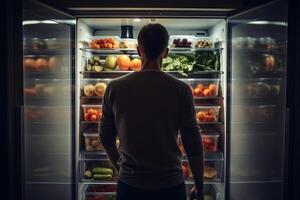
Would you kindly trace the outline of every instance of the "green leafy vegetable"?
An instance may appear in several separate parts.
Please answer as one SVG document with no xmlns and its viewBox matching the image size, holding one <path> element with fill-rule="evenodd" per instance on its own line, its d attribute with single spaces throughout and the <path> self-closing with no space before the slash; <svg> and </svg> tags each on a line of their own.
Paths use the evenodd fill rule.
<svg viewBox="0 0 300 200">
<path fill-rule="evenodd" d="M 217 51 L 201 51 L 199 50 L 195 52 L 195 57 L 196 63 L 194 67 L 196 71 L 216 71 L 220 70 L 220 59 L 219 61 L 220 53 Z"/>
<path fill-rule="evenodd" d="M 162 70 L 165 71 L 177 71 L 181 74 L 185 76 L 186 76 L 193 71 L 195 63 L 195 60 L 193 56 L 177 54 L 169 54 L 169 56 L 165 59 L 163 61 Z"/>
<path fill-rule="evenodd" d="M 220 70 L 220 53 L 217 51 L 207 51 L 199 50 L 194 53 L 195 54 L 190 55 L 182 54 L 170 54 L 167 58 L 163 60 L 162 69 L 164 71 L 176 71 L 185 76 L 193 72 L 200 71 L 216 71 Z"/>
</svg>

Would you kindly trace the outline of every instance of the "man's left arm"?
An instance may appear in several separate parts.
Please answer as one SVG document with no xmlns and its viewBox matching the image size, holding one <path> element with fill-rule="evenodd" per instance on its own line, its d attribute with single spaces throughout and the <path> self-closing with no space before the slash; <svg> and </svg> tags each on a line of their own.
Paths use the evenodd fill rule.
<svg viewBox="0 0 300 200">
<path fill-rule="evenodd" d="M 99 126 L 100 138 L 102 144 L 108 156 L 114 167 L 119 171 L 119 167 L 117 163 L 119 159 L 120 156 L 117 147 L 116 143 L 117 133 L 114 116 L 111 106 L 110 98 L 111 92 L 109 85 L 108 86 L 105 92 L 102 103 L 102 115 Z"/>
</svg>

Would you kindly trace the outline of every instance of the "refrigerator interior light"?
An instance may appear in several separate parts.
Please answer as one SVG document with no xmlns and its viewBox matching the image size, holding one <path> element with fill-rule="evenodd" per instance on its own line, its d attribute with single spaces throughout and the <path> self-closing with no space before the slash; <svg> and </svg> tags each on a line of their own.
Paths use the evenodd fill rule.
<svg viewBox="0 0 300 200">
<path fill-rule="evenodd" d="M 41 24 L 58 24 L 58 22 L 50 20 L 27 20 L 23 21 L 23 26 L 26 25 Z"/>
<path fill-rule="evenodd" d="M 134 18 L 133 21 L 136 22 L 140 22 L 142 20 L 139 18 Z"/>
<path fill-rule="evenodd" d="M 263 25 L 269 25 L 267 24 L 271 25 L 286 26 L 287 26 L 287 23 L 283 21 L 270 21 L 260 20 L 256 20 L 254 21 L 248 22 L 248 24 Z"/>
<path fill-rule="evenodd" d="M 23 26 L 27 25 L 42 24 L 57 24 L 61 23 L 66 24 L 76 24 L 76 21 L 74 20 L 58 20 L 54 19 L 52 20 L 24 20 L 23 22 Z"/>
</svg>

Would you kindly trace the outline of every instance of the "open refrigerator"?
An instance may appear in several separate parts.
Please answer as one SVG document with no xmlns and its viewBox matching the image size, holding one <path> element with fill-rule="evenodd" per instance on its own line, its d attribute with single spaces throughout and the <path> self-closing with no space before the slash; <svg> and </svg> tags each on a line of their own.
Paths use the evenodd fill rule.
<svg viewBox="0 0 300 200">
<path fill-rule="evenodd" d="M 28 5 L 27 13 L 24 11 L 23 32 L 24 106 L 23 145 L 24 152 L 23 159 L 23 198 L 27 200 L 46 199 L 115 200 L 117 171 L 111 165 L 99 140 L 98 130 L 99 122 L 102 114 L 101 103 L 104 91 L 109 81 L 140 69 L 140 60 L 136 50 L 138 30 L 146 23 L 160 23 L 168 29 L 170 36 L 169 46 L 170 54 L 163 62 L 163 71 L 189 84 L 193 93 L 197 120 L 199 124 L 205 153 L 205 194 L 207 199 L 219 200 L 230 199 L 284 199 L 285 133 L 285 104 L 287 25 L 285 16 L 272 11 L 284 8 L 282 2 L 274 2 L 228 18 L 196 16 L 185 17 L 181 15 L 163 16 L 130 15 L 126 16 L 72 17 L 50 9 L 39 4 Z M 178 144 L 183 154 L 182 163 L 187 193 L 193 185 L 193 180 L 181 141 L 179 136 Z"/>
</svg>

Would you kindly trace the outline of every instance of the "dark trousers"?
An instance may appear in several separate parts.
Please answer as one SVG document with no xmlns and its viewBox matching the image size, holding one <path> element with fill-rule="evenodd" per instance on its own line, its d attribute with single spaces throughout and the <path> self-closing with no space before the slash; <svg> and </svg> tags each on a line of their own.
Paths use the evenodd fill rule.
<svg viewBox="0 0 300 200">
<path fill-rule="evenodd" d="M 179 185 L 173 187 L 160 189 L 156 190 L 146 190 L 133 187 L 126 184 L 120 181 L 118 181 L 117 193 L 117 197 L 116 200 L 187 200 L 186 195 L 185 184 L 183 183 Z"/>
</svg>

